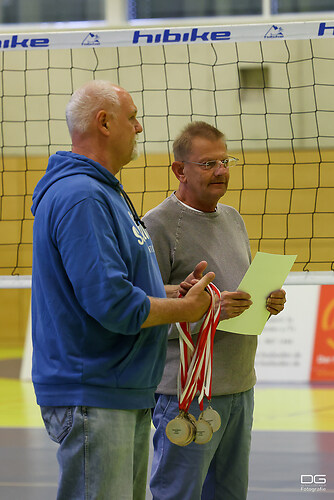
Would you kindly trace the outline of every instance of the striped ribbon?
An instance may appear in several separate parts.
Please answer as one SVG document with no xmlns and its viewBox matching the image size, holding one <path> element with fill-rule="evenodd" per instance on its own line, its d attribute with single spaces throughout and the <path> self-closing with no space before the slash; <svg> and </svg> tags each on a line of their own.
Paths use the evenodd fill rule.
<svg viewBox="0 0 334 500">
<path fill-rule="evenodd" d="M 212 283 L 207 286 L 211 296 L 211 303 L 203 321 L 195 346 L 191 335 L 190 324 L 185 322 L 175 324 L 179 332 L 180 352 L 180 367 L 178 377 L 178 385 L 177 389 L 179 402 L 179 409 L 187 412 L 197 392 L 199 392 L 198 401 L 201 411 L 203 411 L 203 402 L 204 394 L 210 401 L 212 386 L 212 369 L 213 343 L 214 337 L 219 320 L 221 308 L 220 300 L 221 294 L 217 287 Z M 218 307 L 215 308 L 215 297 L 218 297 Z"/>
</svg>

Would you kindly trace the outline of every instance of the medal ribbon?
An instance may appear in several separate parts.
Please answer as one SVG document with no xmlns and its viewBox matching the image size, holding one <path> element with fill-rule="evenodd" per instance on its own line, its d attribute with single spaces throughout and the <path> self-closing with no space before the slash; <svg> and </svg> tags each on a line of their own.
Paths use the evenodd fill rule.
<svg viewBox="0 0 334 500">
<path fill-rule="evenodd" d="M 178 380 L 178 389 L 179 409 L 187 412 L 191 403 L 197 392 L 199 392 L 198 401 L 202 412 L 204 394 L 210 401 L 212 386 L 212 369 L 213 343 L 214 337 L 219 320 L 221 308 L 220 300 L 221 294 L 217 287 L 212 283 L 207 286 L 211 296 L 211 303 L 200 329 L 195 347 L 190 330 L 190 324 L 185 322 L 177 323 L 176 326 L 179 332 L 180 352 L 180 366 Z M 218 299 L 218 306 L 215 311 L 215 295 Z"/>
</svg>

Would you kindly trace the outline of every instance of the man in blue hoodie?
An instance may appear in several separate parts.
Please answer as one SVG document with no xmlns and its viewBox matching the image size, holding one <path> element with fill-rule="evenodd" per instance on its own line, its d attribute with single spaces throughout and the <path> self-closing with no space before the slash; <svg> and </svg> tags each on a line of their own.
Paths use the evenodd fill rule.
<svg viewBox="0 0 334 500">
<path fill-rule="evenodd" d="M 157 263 L 152 243 L 132 204 L 114 175 L 135 156 L 137 134 L 143 130 L 136 117 L 137 110 L 130 95 L 123 89 L 108 82 L 95 81 L 87 84 L 74 93 L 67 107 L 66 118 L 72 141 L 72 152 L 60 151 L 50 157 L 46 173 L 36 187 L 33 196 L 34 236 L 32 295 L 33 355 L 32 379 L 46 428 L 51 438 L 59 444 L 58 459 L 60 470 L 57 500 L 103 500 L 110 499 L 141 500 L 145 498 L 147 464 L 150 428 L 150 409 L 154 404 L 154 393 L 162 375 L 166 351 L 168 323 L 198 320 L 208 308 L 210 299 L 204 288 L 215 276 L 210 272 L 181 299 L 177 299 L 178 286 L 170 286 L 165 290 Z"/>
</svg>

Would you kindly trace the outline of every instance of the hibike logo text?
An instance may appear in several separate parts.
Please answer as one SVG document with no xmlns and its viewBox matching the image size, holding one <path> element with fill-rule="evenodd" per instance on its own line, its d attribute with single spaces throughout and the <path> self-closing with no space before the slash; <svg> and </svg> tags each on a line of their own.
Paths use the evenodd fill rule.
<svg viewBox="0 0 334 500">
<path fill-rule="evenodd" d="M 49 38 L 25 38 L 18 35 L 12 35 L 11 37 L 0 40 L 0 48 L 4 49 L 23 48 L 23 49 L 31 47 L 32 48 L 41 48 L 48 47 L 50 42 Z"/>
<path fill-rule="evenodd" d="M 322 21 L 319 25 L 318 36 L 324 36 L 325 34 L 334 36 L 334 24 L 332 23 L 331 25 L 327 25 L 327 23 L 323 22 Z"/>
<path fill-rule="evenodd" d="M 160 32 L 151 33 L 147 31 L 139 30 L 134 31 L 132 43 L 134 44 L 143 43 L 149 44 L 189 42 L 204 41 L 212 41 L 212 42 L 225 40 L 229 40 L 231 36 L 231 31 L 215 31 L 207 30 L 207 31 L 197 28 L 192 28 L 191 30 L 183 31 L 178 31 L 169 29 L 165 29 Z"/>
</svg>

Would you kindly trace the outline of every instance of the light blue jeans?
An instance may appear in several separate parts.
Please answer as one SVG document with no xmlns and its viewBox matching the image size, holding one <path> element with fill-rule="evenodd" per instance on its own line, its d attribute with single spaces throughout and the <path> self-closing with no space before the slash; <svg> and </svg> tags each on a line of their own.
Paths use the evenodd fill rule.
<svg viewBox="0 0 334 500">
<path fill-rule="evenodd" d="M 146 493 L 147 471 L 150 429 L 151 425 L 150 410 L 117 410 L 87 407 L 41 407 L 42 416 L 48 433 L 52 440 L 60 444 L 57 454 L 59 466 L 59 480 L 57 500 L 144 500 Z"/>
<path fill-rule="evenodd" d="M 212 406 L 220 415 L 222 424 L 219 430 L 213 434 L 211 441 L 203 445 L 193 443 L 184 447 L 180 447 L 170 442 L 165 433 L 167 423 L 179 414 L 177 396 L 160 395 L 154 411 L 153 420 L 156 431 L 153 439 L 154 449 L 150 487 L 154 500 L 245 500 L 247 496 L 249 459 L 251 439 L 251 431 L 253 419 L 254 393 L 252 389 L 243 393 L 223 396 L 212 397 Z M 196 398 L 190 406 L 190 411 L 197 419 L 200 412 Z"/>
</svg>

